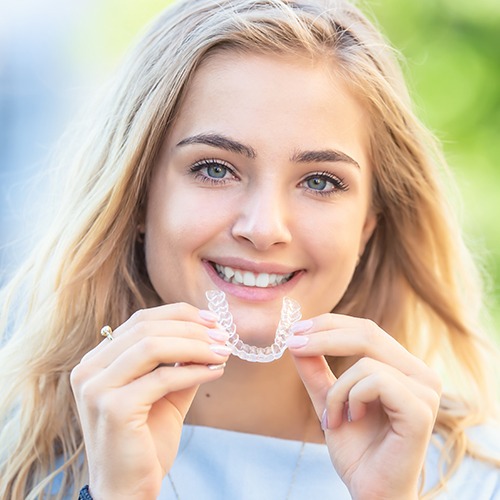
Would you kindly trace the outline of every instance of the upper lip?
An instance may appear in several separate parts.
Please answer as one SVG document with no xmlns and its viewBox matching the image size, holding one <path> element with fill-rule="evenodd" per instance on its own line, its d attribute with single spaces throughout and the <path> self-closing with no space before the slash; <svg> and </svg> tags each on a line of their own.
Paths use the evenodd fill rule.
<svg viewBox="0 0 500 500">
<path fill-rule="evenodd" d="M 221 258 L 205 259 L 209 262 L 233 268 L 252 272 L 256 274 L 262 273 L 273 274 L 284 274 L 282 275 L 293 273 L 299 271 L 300 269 L 276 263 L 272 263 L 256 262 L 241 258 L 233 257 L 223 257 Z"/>
</svg>

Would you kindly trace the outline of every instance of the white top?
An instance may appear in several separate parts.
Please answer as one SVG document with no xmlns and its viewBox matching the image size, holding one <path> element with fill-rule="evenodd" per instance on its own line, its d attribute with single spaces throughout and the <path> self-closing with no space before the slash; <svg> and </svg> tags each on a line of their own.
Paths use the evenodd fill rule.
<svg viewBox="0 0 500 500">
<path fill-rule="evenodd" d="M 159 499 L 202 500 L 283 500 L 287 499 L 316 500 L 348 500 L 352 497 L 332 466 L 326 445 L 300 442 L 203 427 L 185 425 L 178 455 L 169 476 L 164 479 Z M 459 500 L 485 500 L 500 499 L 500 470 L 482 462 L 467 457 L 449 483 L 446 491 L 435 498 Z M 438 482 L 439 449 L 431 443 L 426 462 L 426 491 Z M 482 427 L 471 431 L 471 437 L 487 446 L 491 453 L 500 453 L 500 436 Z M 172 481 L 177 494 L 173 490 Z"/>
<path fill-rule="evenodd" d="M 350 495 L 331 463 L 326 445 L 300 442 L 198 426 L 185 425 L 177 457 L 171 472 L 163 481 L 159 500 L 328 500 L 350 500 Z M 484 462 L 466 457 L 455 474 L 447 484 L 447 490 L 434 498 L 440 500 L 500 500 L 500 470 Z M 489 454 L 500 459 L 500 436 L 498 431 L 484 426 L 472 429 L 468 432 L 473 441 L 487 449 Z M 426 461 L 425 492 L 438 482 L 439 448 L 434 444 L 435 438 L 429 447 Z M 59 490 L 61 475 L 53 483 L 52 494 Z M 74 495 L 67 495 L 66 499 L 74 499 Z"/>
</svg>

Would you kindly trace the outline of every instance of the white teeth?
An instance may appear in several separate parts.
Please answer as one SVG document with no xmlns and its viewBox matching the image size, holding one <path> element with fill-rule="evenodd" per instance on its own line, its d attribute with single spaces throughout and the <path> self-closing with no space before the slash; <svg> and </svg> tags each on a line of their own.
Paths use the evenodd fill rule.
<svg viewBox="0 0 500 500">
<path fill-rule="evenodd" d="M 243 284 L 246 286 L 255 286 L 256 282 L 256 279 L 254 274 L 250 272 L 245 272 L 243 276 Z"/>
<path fill-rule="evenodd" d="M 229 267 L 223 267 L 223 271 L 226 278 L 229 279 L 233 277 L 235 273 L 233 269 Z"/>
<path fill-rule="evenodd" d="M 264 288 L 268 286 L 269 286 L 270 281 L 270 277 L 269 275 L 264 273 L 260 273 L 257 278 L 255 283 L 257 287 L 261 287 Z"/>
<path fill-rule="evenodd" d="M 244 271 L 232 268 L 228 266 L 223 266 L 219 264 L 215 264 L 215 268 L 221 278 L 228 282 L 251 287 L 259 287 L 264 288 L 276 286 L 286 282 L 293 276 L 293 273 L 285 274 L 274 274 L 262 273 L 256 274 L 249 271 Z"/>
</svg>

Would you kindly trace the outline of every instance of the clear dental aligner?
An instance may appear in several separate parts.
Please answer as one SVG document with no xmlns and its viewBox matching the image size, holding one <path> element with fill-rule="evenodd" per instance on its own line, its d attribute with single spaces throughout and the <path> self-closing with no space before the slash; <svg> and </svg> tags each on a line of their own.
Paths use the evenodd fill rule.
<svg viewBox="0 0 500 500">
<path fill-rule="evenodd" d="M 229 338 L 226 344 L 232 348 L 232 354 L 244 360 L 263 363 L 273 361 L 279 359 L 283 354 L 286 349 L 286 339 L 291 335 L 289 331 L 290 327 L 301 318 L 300 304 L 294 300 L 288 297 L 284 297 L 282 307 L 280 320 L 276 332 L 275 339 L 272 345 L 265 347 L 250 346 L 241 340 L 236 332 L 236 326 L 233 321 L 224 292 L 217 290 L 211 290 L 206 292 L 209 309 L 217 315 L 219 324 L 229 333 Z"/>
</svg>

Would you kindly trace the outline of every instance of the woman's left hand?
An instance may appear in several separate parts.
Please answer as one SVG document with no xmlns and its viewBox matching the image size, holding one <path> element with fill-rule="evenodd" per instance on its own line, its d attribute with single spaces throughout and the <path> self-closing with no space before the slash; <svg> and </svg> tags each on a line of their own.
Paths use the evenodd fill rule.
<svg viewBox="0 0 500 500">
<path fill-rule="evenodd" d="M 337 314 L 326 314 L 296 325 L 307 330 L 297 334 L 289 340 L 289 349 L 295 360 L 297 368 L 324 428 L 326 441 L 333 464 L 354 499 L 417 499 L 419 479 L 439 406 L 441 386 L 438 376 L 425 363 L 410 353 L 393 338 L 371 321 Z M 336 379 L 326 361 L 324 355 L 335 357 L 351 357 L 355 362 Z"/>
</svg>

